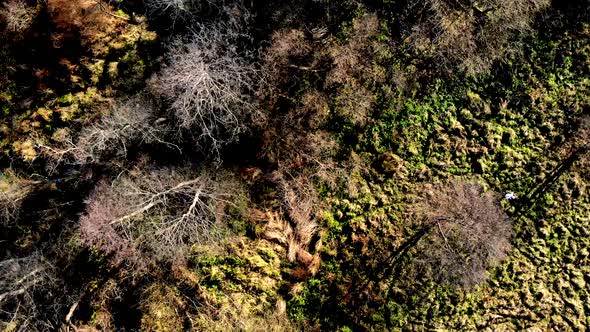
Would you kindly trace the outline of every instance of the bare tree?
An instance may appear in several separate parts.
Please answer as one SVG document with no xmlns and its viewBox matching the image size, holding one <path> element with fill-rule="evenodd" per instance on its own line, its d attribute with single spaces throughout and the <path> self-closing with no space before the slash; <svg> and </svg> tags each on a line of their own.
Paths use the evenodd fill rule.
<svg viewBox="0 0 590 332">
<path fill-rule="evenodd" d="M 151 103 L 139 96 L 121 101 L 111 108 L 111 113 L 82 128 L 79 134 L 74 139 L 66 129 L 57 132 L 53 137 L 55 144 L 48 145 L 39 143 L 39 148 L 57 164 L 64 163 L 79 164 L 97 163 L 115 157 L 125 157 L 130 146 L 153 143 L 160 143 L 172 148 L 179 149 L 177 145 L 170 143 L 164 139 L 168 130 L 165 124 L 166 119 L 155 119 L 155 110 Z"/>
<path fill-rule="evenodd" d="M 426 188 L 423 197 L 419 203 L 415 205 L 413 210 L 430 229 L 426 236 L 420 242 L 416 250 L 417 254 L 416 265 L 420 273 L 424 272 L 439 281 L 459 285 L 467 289 L 484 281 L 487 277 L 487 270 L 505 259 L 510 248 L 510 240 L 512 232 L 512 226 L 508 217 L 499 204 L 499 199 L 494 193 L 487 191 L 479 184 L 473 181 L 453 180 L 442 184 L 431 185 Z"/>
<path fill-rule="evenodd" d="M 197 140 L 209 148 L 203 149 L 218 154 L 221 147 L 228 143 L 235 141 L 246 128 L 245 119 L 256 109 L 252 93 L 255 89 L 258 75 L 249 53 L 239 49 L 238 43 L 242 36 L 238 22 L 225 23 L 219 23 L 207 25 L 199 24 L 187 43 L 177 40 L 172 44 L 168 53 L 168 65 L 163 68 L 161 72 L 152 79 L 150 86 L 153 93 L 165 99 L 174 113 L 181 128 L 196 132 Z"/>
<path fill-rule="evenodd" d="M 280 94 L 273 90 L 292 79 L 289 71 L 292 67 L 293 62 L 308 57 L 313 50 L 313 44 L 307 39 L 303 30 L 289 29 L 275 31 L 272 33 L 270 44 L 264 51 L 262 58 L 263 65 L 265 69 L 264 73 L 268 82 L 272 82 L 268 87 L 264 86 L 259 93 L 262 96 L 272 95 L 273 93 Z"/>
<path fill-rule="evenodd" d="M 196 18 L 205 14 L 209 15 L 213 13 L 218 14 L 224 14 L 238 6 L 236 2 L 224 0 L 146 0 L 145 3 L 148 11 L 148 15 L 153 18 L 166 17 L 171 18 L 173 27 L 178 21 L 189 24 Z"/>
<path fill-rule="evenodd" d="M 188 169 L 178 169 L 167 168 L 158 170 L 146 171 L 137 169 L 111 183 L 102 181 L 88 199 L 86 214 L 80 219 L 80 227 L 83 241 L 88 245 L 96 247 L 114 255 L 121 261 L 136 257 L 140 254 L 159 259 L 173 259 L 181 256 L 190 245 L 207 241 L 217 237 L 216 229 L 222 225 L 224 206 L 231 203 L 232 193 L 237 194 L 237 186 L 228 180 L 218 181 L 206 171 L 196 173 Z"/>
<path fill-rule="evenodd" d="M 22 203 L 30 193 L 34 190 L 36 186 L 40 185 L 43 181 L 36 181 L 23 178 L 19 176 L 9 169 L 0 172 L 0 224 L 6 225 L 12 223 L 17 219 L 20 212 L 20 208 Z"/>
<path fill-rule="evenodd" d="M 145 4 L 148 9 L 149 15 L 153 17 L 164 16 L 169 16 L 175 24 L 178 19 L 185 19 L 190 18 L 191 14 L 191 8 L 194 1 L 188 0 L 147 0 Z"/>
<path fill-rule="evenodd" d="M 40 254 L 34 254 L 26 257 L 6 259 L 0 262 L 0 325 L 7 331 L 44 331 L 54 329 L 58 326 L 56 321 L 44 320 L 43 316 L 50 316 L 50 308 L 43 306 L 39 301 L 38 297 L 52 297 L 55 301 L 57 294 L 52 291 L 56 283 L 54 267 Z"/>
<path fill-rule="evenodd" d="M 535 15 L 550 5 L 550 0 L 515 0 L 511 1 L 497 0 L 478 1 L 474 0 L 462 0 L 458 1 L 438 0 L 416 1 L 409 1 L 405 9 L 409 20 L 418 20 L 412 27 L 410 35 L 414 48 L 419 51 L 432 54 L 436 59 L 438 64 L 448 69 L 456 69 L 472 74 L 485 72 L 495 60 L 499 59 L 509 51 L 516 51 L 515 47 L 510 42 L 515 33 L 527 32 Z"/>
</svg>

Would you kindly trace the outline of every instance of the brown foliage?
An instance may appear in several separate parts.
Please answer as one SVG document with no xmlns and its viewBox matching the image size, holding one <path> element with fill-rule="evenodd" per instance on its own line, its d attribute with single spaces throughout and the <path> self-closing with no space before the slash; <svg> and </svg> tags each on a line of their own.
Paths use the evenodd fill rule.
<svg viewBox="0 0 590 332">
<path fill-rule="evenodd" d="M 373 63 L 381 45 L 374 40 L 379 31 L 379 20 L 376 14 L 367 14 L 354 19 L 346 43 L 333 43 L 328 51 L 333 61 L 333 67 L 327 75 L 326 82 L 329 86 L 339 89 L 334 107 L 337 112 L 348 118 L 354 123 L 361 126 L 365 125 L 367 121 L 374 102 L 372 92 L 367 89 L 367 85 L 383 81 L 385 77 L 383 71 Z"/>
<path fill-rule="evenodd" d="M 273 177 L 278 187 L 278 194 L 282 201 L 281 205 L 284 215 L 274 212 L 261 212 L 254 210 L 251 214 L 254 219 L 266 221 L 262 235 L 265 239 L 276 242 L 286 248 L 287 259 L 292 262 L 298 261 L 301 265 L 299 271 L 307 271 L 304 275 L 312 275 L 316 273 L 320 263 L 319 250 L 321 246 L 320 240 L 311 248 L 312 241 L 318 230 L 317 220 L 321 209 L 320 199 L 309 176 L 301 175 L 294 177 L 287 174 L 276 172 Z"/>
<path fill-rule="evenodd" d="M 57 30 L 52 36 L 53 43 L 57 47 L 62 46 L 66 40 L 79 35 L 82 45 L 91 49 L 96 52 L 100 52 L 99 47 L 114 38 L 113 31 L 125 21 L 122 18 L 109 14 L 112 10 L 111 6 L 101 1 L 91 0 L 47 0 L 47 8 L 51 19 L 56 26 Z"/>
<path fill-rule="evenodd" d="M 418 245 L 416 263 L 418 274 L 423 272 L 437 280 L 461 286 L 467 289 L 483 282 L 487 277 L 487 270 L 505 259 L 511 247 L 510 242 L 512 231 L 512 226 L 508 217 L 501 207 L 497 195 L 484 189 L 481 185 L 474 181 L 452 180 L 445 183 L 426 186 L 422 199 L 414 206 L 413 211 L 423 223 L 431 227 L 430 231 Z"/>
</svg>

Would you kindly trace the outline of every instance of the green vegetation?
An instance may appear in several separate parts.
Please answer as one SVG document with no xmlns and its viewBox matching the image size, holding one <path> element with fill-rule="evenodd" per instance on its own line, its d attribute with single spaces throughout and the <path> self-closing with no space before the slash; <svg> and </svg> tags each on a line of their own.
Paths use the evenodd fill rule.
<svg viewBox="0 0 590 332">
<path fill-rule="evenodd" d="M 299 319 L 307 319 L 317 313 L 316 319 L 340 326 L 342 321 L 349 321 L 350 327 L 377 329 L 397 327 L 467 329 L 509 329 L 542 328 L 583 329 L 588 323 L 588 259 L 585 227 L 590 206 L 587 195 L 587 162 L 579 161 L 555 180 L 552 175 L 567 158 L 576 135 L 579 119 L 587 115 L 589 102 L 588 93 L 589 25 L 563 35 L 536 37 L 523 52 L 525 57 L 509 59 L 485 77 L 436 80 L 431 84 L 412 93 L 416 97 L 408 98 L 382 95 L 383 87 L 376 86 L 382 106 L 375 122 L 359 135 L 352 149 L 380 171 L 364 175 L 364 191 L 352 196 L 342 191 L 328 196 L 333 216 L 325 222 L 329 231 L 320 274 L 307 282 L 303 295 L 292 300 L 291 314 Z M 420 184 L 459 176 L 477 176 L 498 192 L 514 192 L 519 199 L 518 203 L 502 202 L 514 221 L 513 249 L 508 260 L 493 272 L 489 283 L 468 294 L 426 281 L 417 282 L 402 276 L 408 271 L 400 267 L 400 275 L 384 276 L 365 290 L 371 296 L 374 306 L 334 306 L 334 298 L 325 298 L 336 286 L 343 295 L 359 286 L 352 281 L 365 270 L 384 267 L 366 261 L 395 250 L 406 236 L 408 200 L 419 193 Z M 319 312 L 308 303 L 315 303 L 327 311 Z M 547 183 L 542 193 L 534 192 L 542 184 Z M 340 311 L 342 316 L 329 315 L 336 310 Z"/>
<path fill-rule="evenodd" d="M 265 1 L 253 4 L 166 0 L 120 1 L 9 0 L 0 10 L 0 150 L 0 326 L 7 331 L 237 331 L 542 330 L 584 331 L 590 324 L 590 3 L 580 0 L 565 4 L 536 1 Z"/>
</svg>

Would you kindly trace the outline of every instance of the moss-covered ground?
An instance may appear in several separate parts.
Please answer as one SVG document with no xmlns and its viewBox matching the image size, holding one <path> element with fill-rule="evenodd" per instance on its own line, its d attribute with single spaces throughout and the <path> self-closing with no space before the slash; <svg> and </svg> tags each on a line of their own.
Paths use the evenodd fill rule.
<svg viewBox="0 0 590 332">
<path fill-rule="evenodd" d="M 529 42 L 521 55 L 513 57 L 498 65 L 490 75 L 477 78 L 459 76 L 433 80 L 408 93 L 392 93 L 391 86 L 385 84 L 369 85 L 379 103 L 373 121 L 359 134 L 356 127 L 342 133 L 342 144 L 362 157 L 371 168 L 363 174 L 356 174 L 363 184 L 361 190 L 353 196 L 344 190 L 325 194 L 332 207 L 323 222 L 327 230 L 321 272 L 305 283 L 304 289 L 289 301 L 290 315 L 296 319 L 314 319 L 334 328 L 348 329 L 487 330 L 583 330 L 590 325 L 590 267 L 588 231 L 590 213 L 588 156 L 571 156 L 580 131 L 579 121 L 590 113 L 590 26 L 585 25 L 568 32 L 541 36 Z M 491 273 L 489 281 L 469 293 L 425 280 L 404 278 L 404 257 L 400 267 L 389 269 L 384 259 L 413 234 L 405 213 L 412 196 L 417 196 L 421 184 L 450 177 L 477 177 L 498 193 L 514 192 L 518 199 L 502 202 L 514 222 L 513 249 L 509 258 Z M 387 69 L 406 66 L 404 56 L 389 55 L 381 65 Z M 346 295 L 353 292 L 364 293 L 362 302 L 355 301 Z M 366 283 L 367 275 L 374 279 Z"/>
</svg>

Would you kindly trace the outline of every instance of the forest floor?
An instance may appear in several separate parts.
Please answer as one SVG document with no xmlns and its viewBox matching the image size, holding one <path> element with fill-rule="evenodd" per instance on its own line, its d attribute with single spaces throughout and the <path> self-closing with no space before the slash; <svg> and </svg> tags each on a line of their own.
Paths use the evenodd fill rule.
<svg viewBox="0 0 590 332">
<path fill-rule="evenodd" d="M 124 146 L 124 150 L 81 161 L 71 154 L 77 135 L 110 115 L 123 99 L 139 95 L 152 102 L 155 115 L 150 114 L 140 131 L 172 123 L 167 99 L 150 95 L 157 73 L 170 67 L 165 56 L 176 30 L 160 27 L 167 19 L 142 17 L 142 6 L 132 1 L 98 8 L 93 0 L 75 0 L 66 5 L 56 0 L 32 6 L 33 24 L 22 37 L 3 32 L 0 49 L 0 191 L 1 197 L 0 272 L 9 271 L 15 261 L 46 262 L 49 286 L 35 278 L 32 289 L 14 293 L 13 282 L 0 278 L 0 326 L 8 331 L 71 329 L 97 331 L 198 331 L 327 330 L 331 331 L 398 330 L 547 330 L 584 331 L 590 324 L 590 20 L 562 16 L 563 24 L 548 24 L 557 9 L 533 24 L 534 30 L 518 38 L 519 50 L 496 60 L 486 73 L 475 75 L 436 67 L 437 57 L 401 42 L 390 13 L 381 13 L 377 4 L 346 1 L 317 15 L 290 4 L 271 12 L 269 5 L 251 4 L 254 19 L 236 9 L 230 16 L 254 22 L 247 43 L 263 45 L 257 69 L 265 82 L 254 93 L 257 112 L 248 115 L 249 127 L 217 155 L 198 150 L 203 141 L 189 140 L 195 128 L 160 139 L 107 140 L 111 146 Z M 420 247 L 411 245 L 420 232 L 411 212 L 429 184 L 458 180 L 479 182 L 487 192 L 493 192 L 512 224 L 508 257 L 486 272 L 486 282 L 467 289 L 436 281 L 415 269 Z M 90 240 L 85 224 L 94 215 L 109 215 L 111 205 L 101 205 L 101 191 L 128 185 L 142 193 L 164 186 L 154 197 L 166 196 L 187 183 L 182 176 L 202 179 L 208 176 L 230 191 L 218 204 L 205 209 L 221 227 L 213 228 L 211 240 L 187 243 L 182 259 L 162 259 L 158 253 L 172 248 L 143 243 L 152 221 L 163 222 L 166 210 L 155 212 L 149 224 L 123 230 L 107 227 L 134 214 L 118 215 L 92 235 L 115 233 L 117 247 L 108 239 Z M 182 206 L 183 194 L 163 202 Z M 136 251 L 148 258 L 119 258 Z M 164 184 L 167 175 L 176 181 L 177 186 Z M 114 196 L 120 205 L 129 195 Z M 136 214 L 145 215 L 155 203 Z M 190 233 L 177 241 L 189 242 Z M 143 179 L 147 185 L 130 186 Z M 126 240 L 133 249 L 122 249 Z"/>
</svg>

